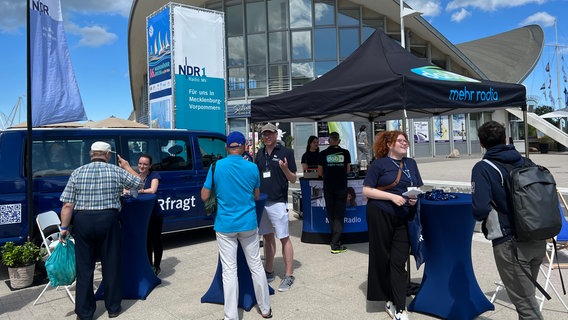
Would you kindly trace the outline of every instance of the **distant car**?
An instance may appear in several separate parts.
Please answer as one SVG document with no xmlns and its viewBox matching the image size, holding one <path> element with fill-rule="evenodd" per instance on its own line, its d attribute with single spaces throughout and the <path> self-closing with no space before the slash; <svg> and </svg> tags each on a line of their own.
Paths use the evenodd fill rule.
<svg viewBox="0 0 568 320">
<path fill-rule="evenodd" d="M 428 138 L 427 138 L 426 134 L 419 132 L 414 134 L 414 142 L 417 143 L 421 143 L 428 142 Z"/>
</svg>

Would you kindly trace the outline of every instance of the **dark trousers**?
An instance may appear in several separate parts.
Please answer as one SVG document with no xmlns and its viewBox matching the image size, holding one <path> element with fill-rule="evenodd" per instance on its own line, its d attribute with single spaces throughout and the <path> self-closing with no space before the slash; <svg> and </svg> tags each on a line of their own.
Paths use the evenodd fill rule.
<svg viewBox="0 0 568 320">
<path fill-rule="evenodd" d="M 76 253 L 76 269 L 77 273 L 75 313 L 81 319 L 92 319 L 96 309 L 96 304 L 93 286 L 94 271 L 97 257 L 100 257 L 102 268 L 102 279 L 105 289 L 105 307 L 109 313 L 119 312 L 121 307 L 122 293 L 121 237 L 118 210 L 99 210 L 95 211 L 76 211 L 73 218 L 73 225 Z"/>
<path fill-rule="evenodd" d="M 163 254 L 163 246 L 161 236 L 163 224 L 163 217 L 160 215 L 152 214 L 149 224 L 148 228 L 147 239 L 147 251 L 149 260 L 151 265 L 157 268 L 160 268 L 160 266 Z"/>
<path fill-rule="evenodd" d="M 398 217 L 382 211 L 377 207 L 373 205 L 367 205 L 366 216 L 368 225 L 369 245 L 369 258 L 367 292 L 367 299 L 373 301 L 392 301 L 396 307 L 396 311 L 405 309 L 406 303 L 406 295 L 408 283 L 408 272 L 406 269 L 406 265 L 409 254 L 409 244 L 407 224 L 407 219 Z"/>
<path fill-rule="evenodd" d="M 331 239 L 330 244 L 332 250 L 338 249 L 342 246 L 341 239 L 343 229 L 347 196 L 347 187 L 334 187 L 324 186 L 324 197 L 326 206 L 327 218 L 328 218 L 331 230 Z"/>
</svg>

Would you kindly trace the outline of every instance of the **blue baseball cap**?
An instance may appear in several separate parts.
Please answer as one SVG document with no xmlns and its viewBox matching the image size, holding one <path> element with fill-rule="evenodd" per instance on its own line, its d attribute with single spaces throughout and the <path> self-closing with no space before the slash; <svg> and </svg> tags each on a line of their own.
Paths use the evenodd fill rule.
<svg viewBox="0 0 568 320">
<path fill-rule="evenodd" d="M 246 144 L 246 139 L 242 133 L 237 131 L 232 131 L 227 137 L 226 143 L 227 147 L 231 148 L 232 147 L 238 147 Z"/>
</svg>

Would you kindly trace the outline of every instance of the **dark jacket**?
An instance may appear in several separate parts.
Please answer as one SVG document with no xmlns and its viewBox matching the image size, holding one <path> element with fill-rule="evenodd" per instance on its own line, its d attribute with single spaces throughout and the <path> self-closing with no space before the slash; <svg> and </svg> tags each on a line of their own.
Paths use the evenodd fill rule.
<svg viewBox="0 0 568 320">
<path fill-rule="evenodd" d="M 511 238 L 515 233 L 511 215 L 509 199 L 508 193 L 502 183 L 501 177 L 497 171 L 489 164 L 483 161 L 479 161 L 472 169 L 471 187 L 472 191 L 472 211 L 476 220 L 483 221 L 482 228 L 485 235 L 488 239 L 492 240 L 494 246 L 503 242 Z M 483 158 L 491 161 L 499 168 L 506 182 L 509 176 L 506 169 L 493 161 L 496 161 L 513 165 L 515 167 L 521 167 L 524 161 L 520 153 L 511 145 L 502 144 L 494 147 L 488 150 Z M 502 234 L 498 236 L 488 236 L 488 230 L 494 230 L 495 228 L 501 231 Z"/>
</svg>

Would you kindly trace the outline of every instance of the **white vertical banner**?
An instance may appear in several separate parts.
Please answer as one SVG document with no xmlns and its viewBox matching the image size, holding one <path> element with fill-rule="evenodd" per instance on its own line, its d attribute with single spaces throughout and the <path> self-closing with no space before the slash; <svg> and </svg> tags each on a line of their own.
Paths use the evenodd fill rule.
<svg viewBox="0 0 568 320">
<path fill-rule="evenodd" d="M 180 128 L 216 131 L 225 134 L 226 122 L 225 80 L 226 76 L 225 51 L 224 13 L 205 9 L 172 4 L 173 18 L 172 34 L 173 38 L 173 61 L 175 80 L 175 127 Z"/>
<path fill-rule="evenodd" d="M 29 43 L 31 62 L 29 67 L 31 72 L 31 97 L 32 123 L 33 127 L 55 123 L 83 120 L 87 119 L 71 63 L 65 35 L 61 10 L 60 0 L 30 0 L 30 15 L 29 28 L 30 32 L 30 43 Z"/>
</svg>

